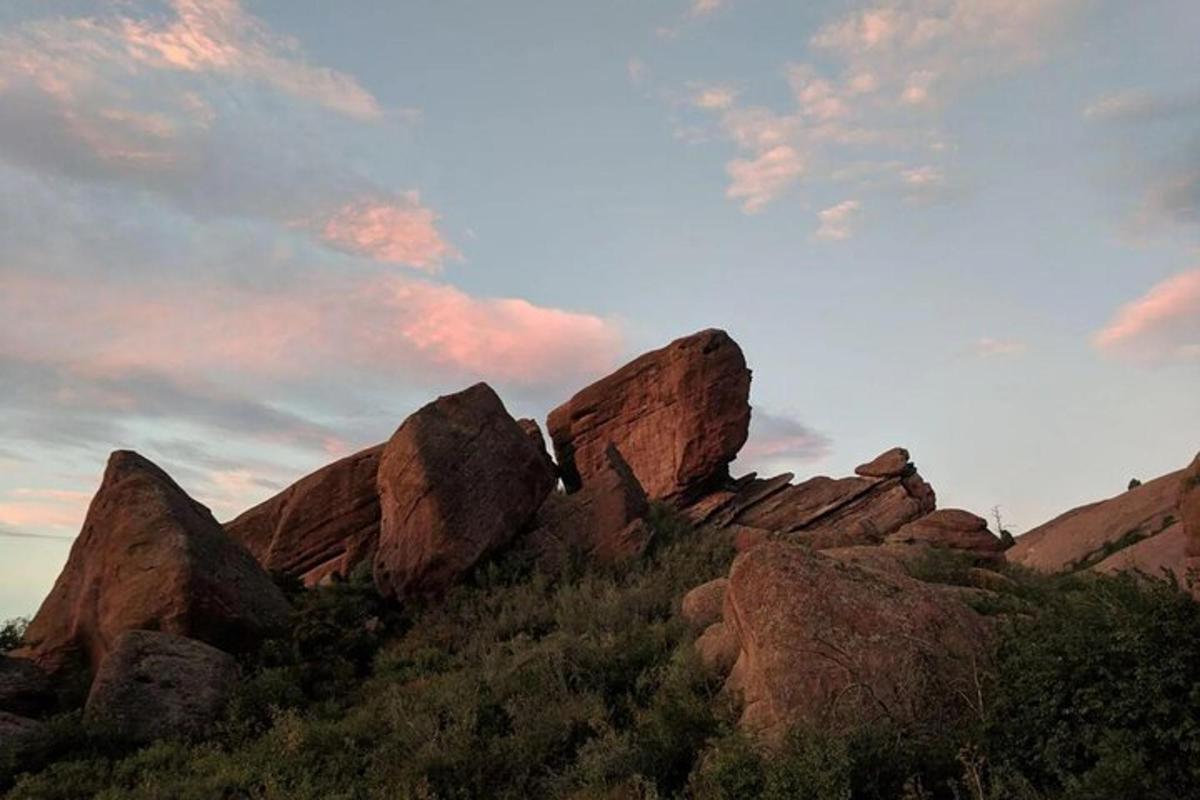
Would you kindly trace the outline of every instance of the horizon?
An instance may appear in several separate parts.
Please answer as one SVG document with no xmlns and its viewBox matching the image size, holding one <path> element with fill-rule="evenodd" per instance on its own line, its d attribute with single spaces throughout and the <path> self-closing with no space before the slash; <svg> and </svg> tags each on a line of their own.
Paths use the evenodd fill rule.
<svg viewBox="0 0 1200 800">
<path fill-rule="evenodd" d="M 1018 535 L 1070 509 L 1186 466 L 1200 447 L 1200 90 L 1193 49 L 1200 4 L 1158 0 L 1133 7 L 1110 0 L 883 0 L 795 5 L 775 0 L 690 0 L 481 9 L 462 2 L 337 14 L 315 0 L 17 1 L 0 10 L 0 571 L 0 619 L 31 615 L 55 581 L 112 449 L 132 449 L 153 460 L 224 522 L 322 465 L 383 440 L 418 406 L 481 380 L 493 385 L 513 416 L 544 421 L 551 408 L 638 355 L 706 327 L 726 329 L 753 369 L 751 437 L 731 471 L 841 476 L 893 446 L 907 447 L 944 507 L 963 507 L 990 519 L 993 506 Z"/>
</svg>

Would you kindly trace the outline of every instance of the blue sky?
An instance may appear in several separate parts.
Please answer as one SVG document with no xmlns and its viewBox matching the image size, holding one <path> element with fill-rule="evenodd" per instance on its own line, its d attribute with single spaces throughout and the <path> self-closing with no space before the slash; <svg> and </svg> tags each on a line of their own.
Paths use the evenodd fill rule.
<svg viewBox="0 0 1200 800">
<path fill-rule="evenodd" d="M 325 3 L 314 0 L 174 0 L 160 3 L 17 0 L 0 11 L 0 617 L 32 613 L 60 569 L 110 449 L 131 446 L 159 462 L 224 520 L 331 458 L 383 439 L 423 401 L 484 378 L 498 388 L 513 413 L 538 417 L 630 356 L 706 326 L 725 327 L 741 344 L 754 371 L 752 440 L 735 468 L 841 474 L 893 444 L 907 445 L 944 505 L 1002 514 L 1020 532 L 1067 508 L 1185 464 L 1200 447 L 1200 98 L 1194 41 L 1200 6 L 1185 0 L 886 0 L 797 3 L 757 0 L 519 3 Z"/>
</svg>

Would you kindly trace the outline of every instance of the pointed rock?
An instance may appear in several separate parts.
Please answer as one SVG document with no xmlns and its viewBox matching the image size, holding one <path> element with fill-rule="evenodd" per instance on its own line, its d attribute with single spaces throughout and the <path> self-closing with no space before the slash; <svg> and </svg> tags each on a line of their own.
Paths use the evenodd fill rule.
<svg viewBox="0 0 1200 800">
<path fill-rule="evenodd" d="M 384 448 L 379 465 L 378 488 L 381 506 L 380 540 L 374 561 L 375 585 L 387 596 L 442 592 L 485 557 L 513 540 L 531 521 L 555 483 L 555 477 L 538 448 L 506 410 L 497 394 L 483 382 L 455 394 L 444 396 L 418 410 L 403 423 Z"/>
<path fill-rule="evenodd" d="M 606 447 L 615 443 L 652 500 L 667 500 L 684 506 L 728 479 L 728 466 L 747 439 L 750 414 L 749 398 L 750 374 L 740 347 L 722 330 L 706 330 L 675 341 L 661 349 L 644 354 L 612 374 L 583 389 L 549 415 L 548 428 L 567 491 L 577 491 L 604 469 Z"/>
<path fill-rule="evenodd" d="M 301 479 L 280 493 L 225 524 L 226 532 L 244 545 L 267 570 L 299 579 L 310 587 L 331 574 L 348 575 L 359 563 L 372 560 L 378 541 L 380 514 L 376 482 L 379 461 L 383 448 L 381 444 L 334 462 Z"/>
<path fill-rule="evenodd" d="M 909 453 L 906 448 L 896 447 L 881 454 L 871 461 L 856 467 L 855 472 L 858 476 L 880 478 L 901 477 L 911 470 Z"/>
<path fill-rule="evenodd" d="M 119 634 L 133 629 L 155 629 L 199 639 L 232 651 L 253 648 L 264 636 L 285 629 L 291 609 L 282 594 L 246 549 L 225 534 L 208 509 L 188 496 L 165 472 L 146 459 L 130 451 L 116 451 L 110 458 L 100 488 L 92 501 L 81 532 L 56 583 L 26 631 L 22 649 L 15 654 L 30 658 L 53 675 L 79 667 L 95 670 Z"/>
</svg>

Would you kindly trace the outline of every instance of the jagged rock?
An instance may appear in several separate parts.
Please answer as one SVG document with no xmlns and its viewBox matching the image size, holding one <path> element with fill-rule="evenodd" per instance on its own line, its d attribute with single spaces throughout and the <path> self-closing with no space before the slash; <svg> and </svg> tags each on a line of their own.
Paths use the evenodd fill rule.
<svg viewBox="0 0 1200 800">
<path fill-rule="evenodd" d="M 961 550 L 986 556 L 996 556 L 1004 550 L 1004 543 L 989 531 L 986 519 L 961 509 L 943 509 L 934 511 L 906 524 L 886 538 L 886 542 L 897 544 L 924 544 L 934 547 Z"/>
<path fill-rule="evenodd" d="M 614 445 L 607 448 L 605 469 L 595 475 L 583 489 L 573 494 L 552 493 L 538 512 L 536 529 L 529 534 L 527 543 L 545 565 L 552 568 L 561 567 L 572 552 L 600 562 L 613 563 L 640 556 L 649 542 L 651 529 L 642 522 L 648 511 L 648 500 L 639 482 Z"/>
<path fill-rule="evenodd" d="M 263 637 L 285 628 L 291 609 L 279 589 L 244 547 L 226 535 L 207 508 L 190 498 L 167 474 L 145 458 L 126 450 L 112 454 L 100 487 L 92 501 L 81 532 L 56 583 L 26 631 L 23 647 L 14 654 L 29 658 L 53 675 L 78 667 L 96 669 L 119 633 L 136 629 L 155 629 L 196 638 L 233 651 L 255 647 Z"/>
<path fill-rule="evenodd" d="M 267 570 L 295 577 L 311 587 L 332 574 L 348 575 L 359 563 L 372 559 L 378 540 L 380 514 L 376 483 L 378 464 L 384 445 L 378 445 L 332 463 L 301 479 L 276 495 L 225 524 L 225 531 L 244 545 Z"/>
<path fill-rule="evenodd" d="M 85 706 L 85 723 L 125 740 L 144 743 L 167 737 L 189 738 L 201 735 L 218 719 L 232 694 L 238 678 L 238 667 L 232 656 L 201 642 L 167 633 L 139 630 L 126 632 L 117 638 L 98 670 Z"/>
<path fill-rule="evenodd" d="M 5 760 L 11 760 L 18 763 L 27 752 L 37 746 L 44 736 L 46 728 L 44 723 L 15 714 L 0 711 L 0 765 L 3 765 Z"/>
<path fill-rule="evenodd" d="M 546 447 L 546 441 L 536 420 L 529 418 L 517 419 L 517 423 L 530 439 L 541 455 L 550 470 L 557 475 L 557 466 Z"/>
<path fill-rule="evenodd" d="M 486 556 L 512 541 L 531 521 L 553 486 L 556 478 L 527 434 L 507 412 L 497 394 L 482 382 L 455 394 L 444 396 L 418 410 L 403 423 L 384 448 L 378 471 L 378 486 L 381 508 L 380 540 L 374 561 L 374 581 L 382 594 L 393 596 L 442 591 Z"/>
<path fill-rule="evenodd" d="M 55 700 L 49 677 L 44 671 L 31 661 L 24 658 L 16 658 L 0 655 L 0 710 L 28 717 L 39 717 L 54 707 Z"/>
<path fill-rule="evenodd" d="M 750 374 L 740 347 L 722 330 L 706 330 L 675 341 L 661 349 L 644 354 L 607 377 L 583 389 L 549 414 L 548 427 L 565 487 L 570 491 L 578 490 L 604 469 L 605 449 L 615 443 L 651 499 L 671 501 L 682 507 L 728 479 L 728 466 L 747 439 L 750 415 L 749 396 Z"/>
<path fill-rule="evenodd" d="M 681 615 L 696 629 L 705 629 L 721 619 L 728 582 L 727 578 L 721 577 L 700 585 L 686 593 L 681 602 Z"/>
<path fill-rule="evenodd" d="M 1178 521 L 1180 512 L 1177 503 L 1184 472 L 1178 471 L 1160 477 L 1108 499 L 1073 509 L 1018 537 L 1005 556 L 1010 562 L 1046 572 L 1066 571 L 1096 565 L 1119 550 L 1166 531 L 1170 526 Z"/>
<path fill-rule="evenodd" d="M 1190 557 L 1200 557 L 1200 455 L 1199 453 L 1181 477 L 1177 505 L 1181 522 L 1190 541 L 1188 552 Z"/>
<path fill-rule="evenodd" d="M 905 448 L 895 447 L 881 454 L 871 461 L 856 467 L 855 472 L 859 476 L 879 478 L 901 477 L 911 469 L 909 452 Z"/>
<path fill-rule="evenodd" d="M 705 667 L 721 675 L 727 675 L 733 667 L 738 657 L 739 647 L 737 637 L 730 627 L 721 620 L 710 625 L 696 641 L 694 645 L 701 662 Z"/>
<path fill-rule="evenodd" d="M 790 727 L 803 722 L 832 732 L 886 717 L 902 724 L 918 720 L 936 724 L 963 713 L 959 691 L 972 691 L 975 666 L 989 641 L 989 626 L 955 592 L 896 574 L 881 572 L 842 562 L 795 544 L 771 541 L 737 557 L 731 570 L 723 620 L 735 633 L 740 652 L 726 687 L 743 698 L 742 727 L 776 742 Z"/>
</svg>

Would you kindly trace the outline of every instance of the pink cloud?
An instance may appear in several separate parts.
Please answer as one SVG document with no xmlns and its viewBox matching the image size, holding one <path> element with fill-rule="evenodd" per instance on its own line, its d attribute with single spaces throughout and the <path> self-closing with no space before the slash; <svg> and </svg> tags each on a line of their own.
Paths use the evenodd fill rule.
<svg viewBox="0 0 1200 800">
<path fill-rule="evenodd" d="M 0 501 L 0 526 L 19 529 L 73 531 L 78 529 L 84 517 L 91 497 L 90 493 L 73 491 L 16 489 L 9 492 L 7 501 Z"/>
<path fill-rule="evenodd" d="M 753 159 L 735 159 L 726 165 L 731 181 L 726 193 L 727 197 L 740 202 L 744 211 L 749 214 L 756 213 L 785 191 L 804 171 L 804 159 L 794 148 L 786 145 L 779 145 L 764 152 Z"/>
<path fill-rule="evenodd" d="M 861 204 L 855 200 L 847 200 L 818 212 L 819 226 L 815 234 L 815 238 L 836 241 L 848 239 L 852 235 L 854 219 L 861 209 Z"/>
<path fill-rule="evenodd" d="M 436 225 L 438 217 L 433 211 L 421 205 L 417 193 L 411 192 L 396 202 L 366 200 L 348 204 L 337 210 L 320 225 L 319 236 L 324 243 L 338 250 L 384 262 L 402 264 L 432 273 L 437 273 L 445 260 L 461 257 L 456 248 L 444 239 Z"/>
<path fill-rule="evenodd" d="M 788 416 L 772 414 L 756 407 L 751 415 L 751 427 L 748 441 L 739 454 L 738 463 L 752 467 L 782 461 L 795 463 L 819 460 L 829 455 L 832 446 L 828 437 L 813 430 L 801 422 Z"/>
<path fill-rule="evenodd" d="M 1121 307 L 1110 322 L 1093 337 L 1094 345 L 1108 353 L 1145 361 L 1200 358 L 1200 268 L 1178 274 L 1155 285 L 1143 296 Z"/>
</svg>

